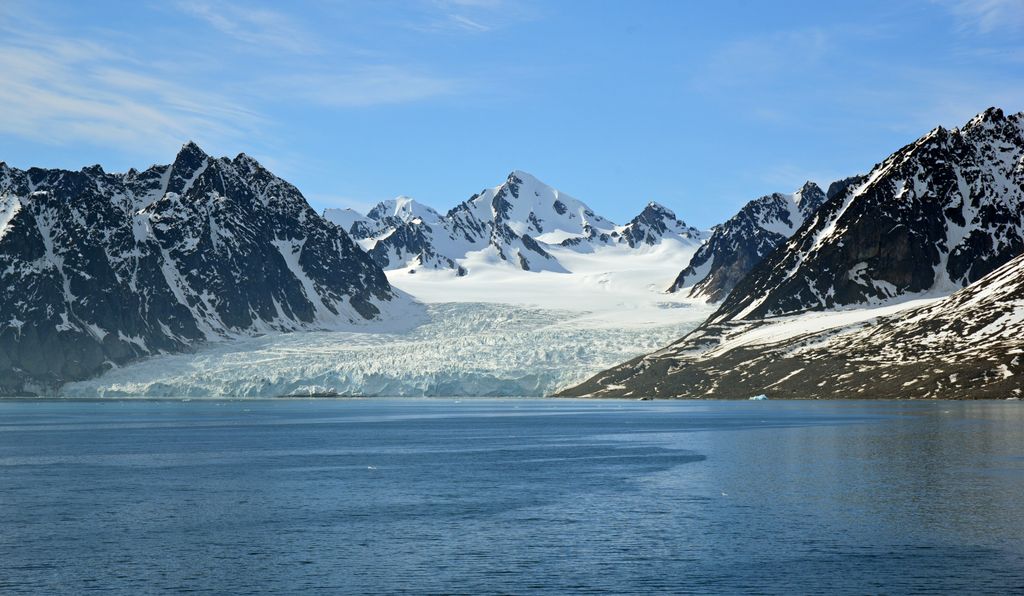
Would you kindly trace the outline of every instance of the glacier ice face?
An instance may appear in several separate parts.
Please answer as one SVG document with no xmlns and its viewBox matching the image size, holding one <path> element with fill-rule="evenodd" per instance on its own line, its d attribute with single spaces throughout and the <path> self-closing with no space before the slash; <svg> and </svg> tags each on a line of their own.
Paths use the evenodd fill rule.
<svg viewBox="0 0 1024 596">
<path fill-rule="evenodd" d="M 374 333 L 342 331 L 277 334 L 207 345 L 192 354 L 161 355 L 113 370 L 96 379 L 66 385 L 61 392 L 64 396 L 93 397 L 145 396 L 156 397 L 250 396 L 265 397 L 309 394 L 351 396 L 544 396 L 580 381 L 605 368 L 661 347 L 695 327 L 704 314 L 699 307 L 665 303 L 673 311 L 662 324 L 615 326 L 583 323 L 587 313 L 501 304 L 469 303 L 440 303 L 428 305 L 429 321 L 405 333 Z M 691 308 L 693 317 L 677 314 Z"/>
</svg>

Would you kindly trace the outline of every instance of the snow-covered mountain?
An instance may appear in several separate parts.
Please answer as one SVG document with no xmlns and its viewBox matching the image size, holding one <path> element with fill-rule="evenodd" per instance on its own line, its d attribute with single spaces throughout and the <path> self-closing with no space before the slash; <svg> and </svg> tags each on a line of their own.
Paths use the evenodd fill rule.
<svg viewBox="0 0 1024 596">
<path fill-rule="evenodd" d="M 977 280 L 1024 251 L 1024 114 L 1005 116 L 1001 110 L 991 107 L 958 129 L 937 128 L 878 164 L 864 179 L 826 202 L 788 242 L 766 258 L 730 292 L 712 321 L 760 317 L 816 309 L 884 302 L 903 295 L 946 295 Z"/>
<path fill-rule="evenodd" d="M 744 398 L 761 393 L 773 397 L 828 398 L 932 398 L 965 399 L 1021 397 L 1024 392 L 1024 343 L 1024 254 L 947 298 L 923 300 L 867 309 L 804 313 L 759 321 L 737 320 L 703 327 L 667 348 L 611 369 L 566 392 L 573 395 Z"/>
<path fill-rule="evenodd" d="M 636 218 L 620 226 L 597 214 L 584 203 L 541 182 L 526 172 L 514 170 L 502 184 L 477 193 L 442 216 L 432 209 L 404 197 L 378 205 L 362 219 L 330 210 L 324 215 L 352 232 L 377 263 L 386 269 L 424 268 L 457 270 L 461 275 L 470 272 L 474 266 L 501 265 L 528 271 L 568 271 L 552 252 L 560 248 L 586 252 L 602 246 L 621 246 L 635 249 L 655 245 L 668 237 L 694 247 L 703 240 L 702 232 L 684 224 L 670 210 L 651 202 Z"/>
<path fill-rule="evenodd" d="M 75 171 L 39 169 L 19 170 L 0 162 L 0 321 L 0 394 L 24 393 L 92 375 L 143 355 L 186 350 L 198 342 L 236 335 L 305 328 L 337 328 L 381 318 L 404 300 L 390 286 L 382 270 L 339 229 L 314 213 L 298 190 L 243 153 L 233 159 L 210 157 L 193 143 L 187 143 L 171 164 L 109 175 L 98 165 Z"/>
<path fill-rule="evenodd" d="M 844 396 L 879 397 L 941 397 L 944 388 L 950 397 L 1002 395 L 1015 384 L 1006 381 L 1019 370 L 1024 304 L 1020 299 L 1024 234 L 1024 113 L 1008 116 L 991 107 L 957 130 L 936 129 L 878 164 L 867 176 L 845 182 L 794 235 L 746 275 L 705 323 L 672 346 L 601 373 L 566 394 L 698 396 L 741 397 L 746 393 L 772 393 L 793 397 Z M 891 315 L 873 328 L 851 335 L 849 327 Z"/>
<path fill-rule="evenodd" d="M 775 193 L 750 201 L 733 217 L 714 228 L 708 240 L 697 252 L 669 289 L 670 292 L 686 292 L 689 296 L 715 302 L 722 300 L 751 269 L 792 235 L 826 200 L 826 194 L 814 183 L 809 181 L 793 194 Z"/>
<path fill-rule="evenodd" d="M 368 234 L 370 229 L 376 229 L 377 222 L 353 209 L 349 208 L 326 208 L 322 214 L 325 219 L 340 227 L 347 233 L 352 236 Z"/>
<path fill-rule="evenodd" d="M 379 203 L 367 213 L 367 217 L 378 222 L 409 222 L 418 218 L 426 222 L 434 222 L 440 219 L 441 215 L 433 209 L 406 196 L 399 196 L 397 198 Z"/>
<path fill-rule="evenodd" d="M 405 196 L 400 196 L 393 199 L 380 202 L 364 215 L 351 208 L 328 208 L 324 210 L 323 217 L 342 228 L 357 240 L 370 240 L 385 235 L 392 229 L 417 220 L 432 223 L 437 221 L 442 217 L 431 208 Z M 372 246 L 374 242 L 364 243 Z"/>
</svg>

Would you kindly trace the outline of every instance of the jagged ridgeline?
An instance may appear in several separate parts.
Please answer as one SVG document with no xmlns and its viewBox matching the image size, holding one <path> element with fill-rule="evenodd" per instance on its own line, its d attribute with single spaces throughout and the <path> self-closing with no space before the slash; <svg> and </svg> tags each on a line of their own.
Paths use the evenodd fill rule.
<svg viewBox="0 0 1024 596">
<path fill-rule="evenodd" d="M 456 270 L 462 275 L 473 272 L 471 263 L 506 264 L 520 270 L 567 272 L 557 258 L 559 250 L 589 252 L 601 247 L 617 247 L 627 250 L 653 246 L 669 238 L 694 248 L 704 239 L 703 233 L 679 220 L 673 212 L 656 203 L 649 203 L 640 214 L 624 225 L 618 225 L 596 213 L 584 203 L 540 181 L 526 172 L 513 171 L 502 184 L 475 194 L 443 215 L 406 197 L 380 203 L 365 216 L 347 209 L 327 209 L 324 216 L 350 232 L 380 266 L 388 270 L 419 267 Z"/>
<path fill-rule="evenodd" d="M 47 392 L 65 381 L 84 378 L 143 355 L 186 350 L 197 342 L 244 334 L 312 328 L 331 328 L 378 319 L 398 298 L 381 270 L 341 229 L 319 217 L 297 189 L 242 153 L 234 159 L 209 157 L 193 142 L 184 146 L 172 164 L 110 175 L 97 165 L 77 171 L 32 168 L 24 172 L 0 163 L 0 373 L 0 395 Z"/>
<path fill-rule="evenodd" d="M 736 284 L 713 315 L 694 332 L 664 349 L 601 373 L 565 394 L 741 397 L 754 391 L 793 397 L 1008 397 L 1024 370 L 1024 324 L 1020 259 L 1010 262 L 1024 252 L 1024 114 L 1007 115 L 992 107 L 956 129 L 937 128 L 877 164 L 867 176 L 856 178 L 824 202 L 791 237 L 770 253 Z M 954 295 L 934 305 L 881 319 L 877 326 L 860 331 L 875 307 L 896 311 L 910 299 L 931 299 Z"/>
<path fill-rule="evenodd" d="M 687 267 L 679 275 L 668 291 L 673 292 L 685 291 L 689 296 L 717 302 L 724 298 L 744 276 L 788 238 L 826 201 L 826 194 L 814 183 L 809 181 L 793 194 L 775 193 L 750 201 L 733 217 L 714 228 L 707 242 L 695 253 Z M 835 182 L 830 191 L 837 187 Z"/>
<path fill-rule="evenodd" d="M 909 294 L 948 294 L 978 280 L 1024 251 L 1024 114 L 1005 116 L 1001 110 L 991 107 L 958 129 L 937 128 L 877 164 L 864 180 L 824 204 L 802 229 L 746 276 L 726 299 L 711 321 L 762 317 L 802 311 L 881 302 Z"/>
</svg>

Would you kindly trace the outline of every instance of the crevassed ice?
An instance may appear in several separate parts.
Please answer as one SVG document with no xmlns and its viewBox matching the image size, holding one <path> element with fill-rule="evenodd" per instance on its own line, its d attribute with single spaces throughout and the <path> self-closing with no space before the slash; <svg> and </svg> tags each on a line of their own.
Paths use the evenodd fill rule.
<svg viewBox="0 0 1024 596">
<path fill-rule="evenodd" d="M 343 396 L 544 396 L 614 365 L 661 347 L 685 334 L 697 324 L 699 315 L 688 321 L 672 316 L 666 324 L 622 327 L 580 325 L 581 312 L 484 303 L 440 303 L 428 305 L 429 321 L 407 333 L 315 332 L 270 335 L 207 345 L 196 353 L 158 356 L 111 371 L 98 378 L 64 386 L 64 396 L 137 396 L 160 397 L 242 396 L 261 397 L 336 393 Z"/>
</svg>

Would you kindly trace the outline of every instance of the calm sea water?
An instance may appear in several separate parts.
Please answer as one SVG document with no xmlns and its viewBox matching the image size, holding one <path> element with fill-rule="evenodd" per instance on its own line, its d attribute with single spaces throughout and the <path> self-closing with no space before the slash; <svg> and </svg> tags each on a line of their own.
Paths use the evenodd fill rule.
<svg viewBox="0 0 1024 596">
<path fill-rule="evenodd" d="M 1024 591 L 1024 403 L 876 402 L 647 402 L 536 400 L 282 400 L 274 401 L 0 401 L 0 593 L 140 593 L 174 591 L 229 593 L 615 593 L 881 593 L 1003 593 Z"/>
</svg>

